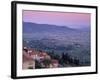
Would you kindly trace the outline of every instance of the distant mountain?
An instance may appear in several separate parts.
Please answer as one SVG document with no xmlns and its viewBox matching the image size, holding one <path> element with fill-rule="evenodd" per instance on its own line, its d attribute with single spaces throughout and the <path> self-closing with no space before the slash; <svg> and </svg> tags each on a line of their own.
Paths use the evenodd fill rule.
<svg viewBox="0 0 100 80">
<path fill-rule="evenodd" d="M 70 28 L 66 26 L 60 26 L 47 24 L 40 24 L 27 22 L 23 22 L 23 33 L 28 33 L 41 32 L 61 32 L 70 31 L 74 31 L 75 29 Z"/>
</svg>

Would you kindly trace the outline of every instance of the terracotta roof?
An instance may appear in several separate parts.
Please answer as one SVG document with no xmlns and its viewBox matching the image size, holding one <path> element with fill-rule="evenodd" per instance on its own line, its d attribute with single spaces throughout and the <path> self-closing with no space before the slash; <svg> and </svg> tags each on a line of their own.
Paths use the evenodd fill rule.
<svg viewBox="0 0 100 80">
<path fill-rule="evenodd" d="M 51 60 L 52 63 L 58 63 L 58 60 L 52 59 L 54 60 Z"/>
</svg>

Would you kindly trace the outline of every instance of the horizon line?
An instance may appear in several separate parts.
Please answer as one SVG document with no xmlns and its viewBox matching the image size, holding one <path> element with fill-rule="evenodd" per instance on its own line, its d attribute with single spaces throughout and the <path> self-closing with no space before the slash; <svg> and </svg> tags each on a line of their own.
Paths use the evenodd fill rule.
<svg viewBox="0 0 100 80">
<path fill-rule="evenodd" d="M 23 22 L 26 23 L 32 23 L 42 25 L 49 25 L 61 27 L 65 27 L 73 29 L 84 29 L 83 28 L 84 27 L 80 28 L 82 27 L 79 27 L 80 26 L 84 26 L 85 29 L 86 28 L 91 28 L 87 26 L 90 26 L 88 25 L 86 26 L 84 25 L 60 25 L 52 24 L 42 23 L 32 22 L 22 21 L 23 24 Z M 70 27 L 73 26 L 79 26 L 74 28 L 75 27 Z"/>
</svg>

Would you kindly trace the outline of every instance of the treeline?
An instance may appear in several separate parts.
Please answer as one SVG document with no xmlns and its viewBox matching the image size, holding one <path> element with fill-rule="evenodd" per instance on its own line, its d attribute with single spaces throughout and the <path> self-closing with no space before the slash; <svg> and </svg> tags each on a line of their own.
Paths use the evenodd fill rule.
<svg viewBox="0 0 100 80">
<path fill-rule="evenodd" d="M 78 58 L 77 57 L 73 57 L 71 56 L 67 53 L 62 53 L 62 60 L 61 58 L 62 62 L 63 62 L 67 64 L 69 64 L 73 66 L 80 66 L 80 62 Z"/>
<path fill-rule="evenodd" d="M 58 54 L 53 51 L 49 52 L 47 52 L 53 59 L 57 59 L 59 61 L 60 65 L 66 67 L 67 65 L 74 66 L 81 66 L 80 61 L 77 57 L 73 57 L 67 53 L 61 53 L 61 55 Z"/>
</svg>

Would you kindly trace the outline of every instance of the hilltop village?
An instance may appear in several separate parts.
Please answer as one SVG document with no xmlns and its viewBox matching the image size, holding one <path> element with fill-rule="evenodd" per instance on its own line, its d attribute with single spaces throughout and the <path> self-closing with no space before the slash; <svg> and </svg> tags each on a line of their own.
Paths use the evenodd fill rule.
<svg viewBox="0 0 100 80">
<path fill-rule="evenodd" d="M 29 49 L 31 48 L 24 47 L 23 50 L 23 61 L 22 68 L 25 69 L 34 69 L 49 68 L 55 68 L 62 67 L 66 67 L 77 66 L 75 65 L 79 66 L 79 60 L 78 59 L 74 59 L 70 58 L 70 56 L 62 54 L 62 57 L 61 58 L 57 58 L 57 56 L 55 55 L 51 55 L 46 52 L 45 52 L 41 50 L 38 51 L 34 49 Z"/>
</svg>

